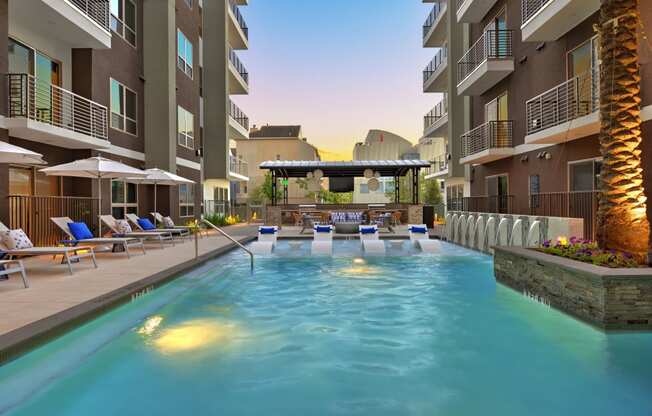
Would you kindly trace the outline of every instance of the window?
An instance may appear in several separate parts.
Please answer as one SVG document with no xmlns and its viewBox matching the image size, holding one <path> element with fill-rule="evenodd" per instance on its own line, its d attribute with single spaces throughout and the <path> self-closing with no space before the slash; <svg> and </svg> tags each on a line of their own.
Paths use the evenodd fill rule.
<svg viewBox="0 0 652 416">
<path fill-rule="evenodd" d="M 368 184 L 366 183 L 360 183 L 360 193 L 363 194 L 368 194 L 369 192 Z"/>
<path fill-rule="evenodd" d="M 193 184 L 180 184 L 179 187 L 179 199 L 180 213 L 180 217 L 190 217 L 194 216 L 194 203 L 195 197 Z"/>
<path fill-rule="evenodd" d="M 138 198 L 137 185 L 120 180 L 113 180 L 111 184 L 112 204 L 112 215 L 116 218 L 120 219 L 125 218 L 125 214 L 132 213 L 137 214 L 138 210 Z"/>
<path fill-rule="evenodd" d="M 505 174 L 486 177 L 486 187 L 489 201 L 488 201 L 491 211 L 489 212 L 507 213 L 510 208 L 510 202 L 508 176 Z"/>
<path fill-rule="evenodd" d="M 532 208 L 539 208 L 540 204 L 540 196 L 538 195 L 540 192 L 540 177 L 537 173 L 536 175 L 529 175 L 529 184 L 530 206 Z"/>
<path fill-rule="evenodd" d="M 188 7 L 192 9 L 193 4 L 193 0 L 184 0 Z"/>
<path fill-rule="evenodd" d="M 191 78 L 193 77 L 193 45 L 179 29 L 177 32 L 177 41 L 178 57 L 177 62 L 179 69 L 185 73 Z"/>
<path fill-rule="evenodd" d="M 600 174 L 602 165 L 602 161 L 598 159 L 592 160 L 573 162 L 569 162 L 569 190 L 572 192 L 580 192 L 595 191 L 600 189 Z"/>
<path fill-rule="evenodd" d="M 110 97 L 111 119 L 111 128 L 123 131 L 135 135 L 137 134 L 137 98 L 136 93 L 126 87 L 114 79 L 110 79 Z"/>
<path fill-rule="evenodd" d="M 117 34 L 133 46 L 136 47 L 136 6 L 133 0 L 111 0 L 110 4 L 111 18 L 111 29 Z"/>
<path fill-rule="evenodd" d="M 178 106 L 178 118 L 177 122 L 178 140 L 178 144 L 182 146 L 190 149 L 194 149 L 194 118 L 193 114 L 189 112 L 180 106 Z"/>
</svg>

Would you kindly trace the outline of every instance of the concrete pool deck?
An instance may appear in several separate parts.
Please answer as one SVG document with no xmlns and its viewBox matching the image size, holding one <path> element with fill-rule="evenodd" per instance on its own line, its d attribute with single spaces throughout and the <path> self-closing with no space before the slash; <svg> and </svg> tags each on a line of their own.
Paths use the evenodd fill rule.
<svg viewBox="0 0 652 416">
<path fill-rule="evenodd" d="M 70 275 L 66 267 L 48 255 L 24 259 L 30 287 L 25 289 L 19 276 L 13 275 L 6 281 L 0 281 L 0 364 L 29 349 L 60 331 L 64 331 L 88 318 L 132 297 L 143 291 L 147 291 L 191 268 L 234 248 L 233 242 L 211 231 L 208 236 L 199 239 L 199 258 L 195 259 L 195 247 L 193 238 L 162 248 L 156 244 L 146 244 L 147 254 L 134 249 L 130 260 L 123 254 L 97 253 L 98 269 L 93 267 L 92 262 L 83 260 L 73 264 L 74 275 Z M 240 242 L 248 242 L 256 235 L 257 225 L 234 225 L 224 229 Z"/>
</svg>

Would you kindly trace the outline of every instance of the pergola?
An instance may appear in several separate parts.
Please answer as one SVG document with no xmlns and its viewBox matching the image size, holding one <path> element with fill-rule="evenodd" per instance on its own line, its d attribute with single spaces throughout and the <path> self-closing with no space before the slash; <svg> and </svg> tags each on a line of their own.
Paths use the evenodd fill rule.
<svg viewBox="0 0 652 416">
<path fill-rule="evenodd" d="M 272 176 L 272 205 L 277 205 L 277 179 L 283 177 L 283 200 L 286 205 L 288 201 L 288 188 L 287 178 L 306 178 L 309 173 L 319 170 L 323 173 L 323 177 L 331 178 L 354 177 L 364 177 L 364 172 L 368 169 L 380 173 L 381 177 L 393 177 L 395 181 L 395 202 L 399 204 L 400 190 L 400 177 L 406 176 L 409 172 L 413 172 L 412 179 L 412 204 L 418 204 L 419 198 L 419 175 L 420 169 L 430 167 L 430 162 L 423 160 L 366 160 L 344 161 L 303 161 L 299 160 L 287 161 L 276 160 L 278 161 L 267 161 L 260 164 L 260 169 L 269 170 Z"/>
</svg>

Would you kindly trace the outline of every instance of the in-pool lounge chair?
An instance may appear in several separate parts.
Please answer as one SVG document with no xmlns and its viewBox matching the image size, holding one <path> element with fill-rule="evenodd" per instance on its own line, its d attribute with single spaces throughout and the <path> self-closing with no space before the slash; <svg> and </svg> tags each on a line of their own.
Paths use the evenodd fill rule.
<svg viewBox="0 0 652 416">
<path fill-rule="evenodd" d="M 278 226 L 260 226 L 258 230 L 258 239 L 250 245 L 254 254 L 271 254 L 277 241 L 278 231 Z"/>
<path fill-rule="evenodd" d="M 174 240 L 172 235 L 168 232 L 134 232 L 122 233 L 118 227 L 117 220 L 111 215 L 101 215 L 100 218 L 103 223 L 109 228 L 114 236 L 119 237 L 128 237 L 141 238 L 145 241 L 149 241 L 158 242 L 163 249 L 165 243 L 170 243 L 174 246 Z"/>
<path fill-rule="evenodd" d="M 144 232 L 165 232 L 169 233 L 173 236 L 182 238 L 186 237 L 190 235 L 189 229 L 185 228 L 184 229 L 174 228 L 157 228 L 149 219 L 145 218 L 140 218 L 135 214 L 126 214 L 126 219 L 131 222 L 134 227 L 139 231 Z"/>
<path fill-rule="evenodd" d="M 431 240 L 429 236 L 427 226 L 424 224 L 416 225 L 411 223 L 408 227 L 410 241 L 414 244 L 424 252 L 429 253 L 433 253 L 438 251 L 440 247 L 440 242 L 436 240 Z"/>
<path fill-rule="evenodd" d="M 313 255 L 331 255 L 332 253 L 333 229 L 333 225 L 315 225 L 313 229 L 313 239 L 311 247 L 311 251 Z"/>
<path fill-rule="evenodd" d="M 385 254 L 385 245 L 383 241 L 379 237 L 378 225 L 359 225 L 359 237 L 362 245 L 363 251 L 367 254 Z"/>
<path fill-rule="evenodd" d="M 72 230 L 70 224 L 75 222 L 68 217 L 52 217 L 51 221 L 59 227 L 67 239 L 59 241 L 66 245 L 75 246 L 81 244 L 96 246 L 104 246 L 113 245 L 112 253 L 125 252 L 128 258 L 130 257 L 130 248 L 140 247 L 144 255 L 146 253 L 142 238 L 128 237 L 104 237 L 94 238 L 86 226 L 87 235 L 84 239 L 83 236 L 77 236 L 83 238 L 78 238 L 74 235 L 80 231 L 76 230 Z"/>
</svg>

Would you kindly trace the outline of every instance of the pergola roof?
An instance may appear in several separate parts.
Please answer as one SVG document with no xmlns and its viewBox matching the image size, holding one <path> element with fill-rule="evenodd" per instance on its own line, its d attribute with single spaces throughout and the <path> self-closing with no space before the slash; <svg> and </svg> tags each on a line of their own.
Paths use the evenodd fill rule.
<svg viewBox="0 0 652 416">
<path fill-rule="evenodd" d="M 285 161 L 276 160 L 278 161 L 267 161 L 260 164 L 260 169 L 264 169 L 276 172 L 279 176 L 288 177 L 306 177 L 307 173 L 312 172 L 318 169 L 324 173 L 324 177 L 362 177 L 366 169 L 371 169 L 378 172 L 384 177 L 405 176 L 411 169 L 426 168 L 431 166 L 430 162 L 423 160 L 365 160 L 343 161 L 323 161 L 309 160 L 303 161 L 299 160 Z"/>
</svg>

